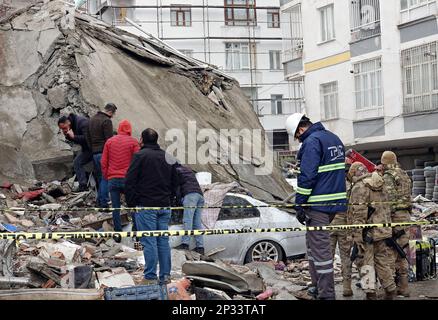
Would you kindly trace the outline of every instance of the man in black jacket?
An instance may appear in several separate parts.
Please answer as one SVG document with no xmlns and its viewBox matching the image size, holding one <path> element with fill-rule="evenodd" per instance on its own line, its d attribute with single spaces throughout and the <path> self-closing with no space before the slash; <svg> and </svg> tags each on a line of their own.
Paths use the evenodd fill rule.
<svg viewBox="0 0 438 320">
<path fill-rule="evenodd" d="M 125 196 L 129 207 L 171 207 L 171 200 L 175 195 L 178 183 L 176 169 L 177 165 L 176 160 L 159 147 L 158 142 L 158 135 L 156 131 L 152 129 L 147 129 L 143 131 L 141 140 L 142 148 L 138 153 L 134 154 L 134 156 L 126 176 L 125 187 Z M 157 284 L 157 261 L 159 262 L 160 268 L 159 280 L 162 284 L 170 281 L 171 259 L 171 255 L 168 237 L 140 237 L 141 244 L 142 242 L 145 261 L 144 280 L 144 284 Z M 171 216 L 171 211 L 167 209 L 159 210 L 142 210 L 135 213 L 136 226 L 138 231 L 162 230 L 167 230 Z"/>
<path fill-rule="evenodd" d="M 72 113 L 67 116 L 60 117 L 58 121 L 58 126 L 61 130 L 67 140 L 77 144 L 81 146 L 81 152 L 79 152 L 75 158 L 73 163 L 76 176 L 79 183 L 79 191 L 85 191 L 88 189 L 87 184 L 87 180 L 86 173 L 83 166 L 92 160 L 92 154 L 89 146 L 87 142 L 88 131 L 89 125 L 89 119 L 81 116 L 76 115 Z"/>
<path fill-rule="evenodd" d="M 200 230 L 202 227 L 201 219 L 202 211 L 202 207 L 204 206 L 205 202 L 201 188 L 197 180 L 194 172 L 189 168 L 181 165 L 177 169 L 179 185 L 178 193 L 182 201 L 182 205 L 184 206 L 184 212 L 183 216 L 184 230 Z M 199 236 L 195 236 L 196 246 L 194 251 L 204 255 L 203 236 Z M 190 236 L 182 236 L 182 244 L 175 248 L 176 249 L 188 250 L 190 245 Z"/>
<path fill-rule="evenodd" d="M 117 107 L 112 103 L 107 103 L 103 112 L 100 111 L 90 119 L 89 128 L 90 135 L 89 136 L 89 143 L 92 151 L 96 174 L 99 185 L 98 190 L 98 199 L 97 197 L 98 206 L 102 208 L 107 208 L 109 200 L 108 181 L 103 176 L 101 168 L 101 160 L 105 142 L 113 136 L 113 125 L 111 119 L 116 114 Z"/>
</svg>

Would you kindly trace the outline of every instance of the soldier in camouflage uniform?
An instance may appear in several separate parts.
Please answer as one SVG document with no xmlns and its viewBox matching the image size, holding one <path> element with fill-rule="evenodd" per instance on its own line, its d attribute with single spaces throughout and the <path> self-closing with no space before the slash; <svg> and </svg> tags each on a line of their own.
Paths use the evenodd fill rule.
<svg viewBox="0 0 438 320">
<path fill-rule="evenodd" d="M 402 222 L 409 222 L 411 219 L 411 190 L 412 184 L 410 179 L 404 170 L 401 169 L 397 162 L 397 157 L 394 152 L 385 151 L 380 159 L 383 166 L 384 178 L 387 191 L 391 205 L 391 218 L 393 223 Z M 406 297 L 409 297 L 408 280 L 409 265 L 407 260 L 403 258 L 393 248 L 394 264 L 394 271 L 398 275 L 397 288 L 397 293 Z M 403 249 L 407 247 L 409 243 L 409 238 L 406 232 L 409 228 L 405 227 L 395 227 L 393 230 L 393 237 Z"/>
<path fill-rule="evenodd" d="M 352 246 L 351 235 L 349 230 L 339 230 L 330 232 L 330 238 L 333 257 L 335 256 L 336 246 L 339 245 L 339 249 L 341 261 L 343 284 L 343 296 L 348 297 L 353 296 L 353 292 L 351 286 L 352 264 L 350 257 L 351 250 Z M 338 213 L 335 217 L 331 224 L 332 225 L 348 225 L 347 216 L 345 213 Z M 349 196 L 351 183 L 347 180 L 347 199 Z"/>
<path fill-rule="evenodd" d="M 377 299 L 376 290 L 376 275 L 385 290 L 385 299 L 392 300 L 396 294 L 396 287 L 393 275 L 393 271 L 392 267 L 393 259 L 392 249 L 385 244 L 385 239 L 392 238 L 392 232 L 391 228 L 382 228 L 363 229 L 365 230 L 357 229 L 353 230 L 352 235 L 353 243 L 357 246 L 359 256 L 363 256 L 363 259 L 358 266 L 361 278 L 361 285 L 366 294 L 367 298 L 371 300 Z M 348 221 L 352 224 L 366 224 L 391 223 L 391 215 L 389 205 L 383 202 L 388 201 L 383 178 L 376 172 L 369 174 L 363 164 L 359 163 L 354 163 L 350 169 L 349 175 L 352 181 L 351 195 L 349 200 Z M 370 205 L 374 202 L 373 206 Z"/>
</svg>

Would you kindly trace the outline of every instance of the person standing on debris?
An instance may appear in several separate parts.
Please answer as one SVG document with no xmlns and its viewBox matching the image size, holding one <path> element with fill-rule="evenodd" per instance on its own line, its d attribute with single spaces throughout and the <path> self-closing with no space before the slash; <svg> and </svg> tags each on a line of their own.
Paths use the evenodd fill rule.
<svg viewBox="0 0 438 320">
<path fill-rule="evenodd" d="M 79 185 L 78 192 L 88 191 L 87 174 L 83 166 L 93 160 L 92 153 L 87 141 L 88 135 L 89 119 L 72 113 L 67 116 L 62 116 L 58 121 L 58 127 L 63 133 L 66 139 L 81 146 L 81 150 L 74 159 L 73 166 Z"/>
<path fill-rule="evenodd" d="M 194 172 L 190 168 L 180 165 L 177 169 L 179 184 L 179 196 L 182 200 L 182 204 L 184 208 L 183 218 L 184 230 L 200 230 L 202 227 L 201 219 L 202 211 L 202 207 L 204 206 L 205 202 L 202 190 L 197 180 Z M 203 236 L 195 236 L 196 246 L 194 251 L 204 255 L 204 249 Z M 190 236 L 182 236 L 182 244 L 174 249 L 189 250 L 190 240 Z"/>
<path fill-rule="evenodd" d="M 125 186 L 126 198 L 129 207 L 152 207 L 157 209 L 145 209 L 135 213 L 135 219 L 138 231 L 163 230 L 167 230 L 170 222 L 171 212 L 169 209 L 158 209 L 159 208 L 169 208 L 172 200 L 176 194 L 176 190 L 178 186 L 178 179 L 176 169 L 178 165 L 175 159 L 159 147 L 158 142 L 158 134 L 155 130 L 148 128 L 142 132 L 142 136 L 141 141 L 142 149 L 135 154 L 126 176 Z M 145 261 L 144 279 L 143 284 L 157 284 L 157 262 L 159 262 L 159 279 L 162 284 L 170 281 L 171 259 L 171 253 L 168 237 L 140 237 L 141 244 L 142 242 Z"/>
<path fill-rule="evenodd" d="M 385 299 L 389 300 L 393 300 L 396 294 L 396 287 L 393 275 L 393 258 L 392 249 L 388 246 L 387 242 L 392 236 L 391 228 L 378 227 L 378 228 L 355 229 L 352 233 L 353 242 L 358 251 L 357 256 L 361 259 L 358 266 L 361 279 L 361 287 L 365 291 L 367 300 L 377 300 L 376 275 L 385 291 Z M 349 172 L 350 180 L 353 181 L 349 206 L 348 218 L 351 224 L 379 224 L 391 222 L 391 214 L 383 178 L 378 172 L 369 173 L 366 168 L 362 163 L 357 162 L 352 164 Z"/>
<path fill-rule="evenodd" d="M 311 227 L 316 226 L 328 226 L 337 214 L 345 213 L 347 200 L 345 177 L 345 152 L 343 143 L 336 135 L 326 130 L 320 122 L 314 124 L 304 114 L 296 113 L 288 118 L 286 124 L 287 132 L 302 143 L 297 158 L 300 165 L 300 172 L 298 176 L 298 185 L 296 199 L 297 218 L 301 223 Z M 311 290 L 317 298 L 326 300 L 335 299 L 333 260 L 329 233 L 325 231 L 313 231 L 305 233 L 308 251 L 309 266 L 312 282 Z"/>
<path fill-rule="evenodd" d="M 382 155 L 381 162 L 383 169 L 383 176 L 391 207 L 391 219 L 393 223 L 407 222 L 411 222 L 411 213 L 412 209 L 411 198 L 412 183 L 408 175 L 400 166 L 397 161 L 397 157 L 395 153 L 390 151 L 386 151 Z M 397 293 L 408 298 L 410 294 L 408 286 L 409 264 L 406 258 L 400 256 L 397 250 L 393 249 L 395 271 L 397 275 Z M 409 245 L 409 237 L 405 232 L 410 228 L 404 227 L 395 227 L 393 230 L 393 238 L 403 250 Z"/>
<path fill-rule="evenodd" d="M 331 247 L 332 249 L 332 255 L 334 259 L 337 245 L 338 246 L 341 260 L 341 269 L 343 281 L 343 297 L 349 297 L 353 296 L 353 293 L 351 285 L 352 279 L 352 264 L 350 256 L 352 245 L 350 230 L 338 230 L 330 232 Z M 349 225 L 346 213 L 337 213 L 331 224 L 332 225 Z M 347 199 L 350 197 L 351 189 L 351 182 L 347 179 L 346 181 Z"/>
<path fill-rule="evenodd" d="M 113 136 L 113 125 L 111 119 L 116 114 L 117 107 L 112 103 L 108 103 L 105 107 L 104 112 L 100 111 L 90 119 L 89 130 L 90 134 L 89 139 L 89 143 L 93 153 L 93 157 L 98 184 L 98 195 L 97 200 L 99 208 L 108 208 L 109 197 L 108 194 L 108 181 L 102 176 L 101 162 L 102 154 L 106 141 Z"/>
<path fill-rule="evenodd" d="M 137 140 L 131 136 L 132 132 L 132 126 L 128 120 L 122 120 L 119 124 L 117 135 L 109 139 L 105 144 L 102 156 L 101 163 L 103 178 L 108 181 L 108 186 L 113 208 L 118 208 L 113 211 L 113 215 L 114 231 L 122 231 L 120 212 L 119 208 L 121 207 L 121 193 L 124 193 L 125 179 L 126 174 L 134 154 L 141 149 Z"/>
</svg>

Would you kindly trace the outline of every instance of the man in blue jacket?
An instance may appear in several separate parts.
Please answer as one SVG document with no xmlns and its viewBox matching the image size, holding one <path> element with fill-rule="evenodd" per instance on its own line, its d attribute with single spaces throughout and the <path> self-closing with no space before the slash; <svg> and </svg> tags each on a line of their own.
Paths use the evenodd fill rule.
<svg viewBox="0 0 438 320">
<path fill-rule="evenodd" d="M 339 137 L 329 131 L 319 122 L 314 124 L 303 114 L 298 113 L 289 117 L 286 124 L 287 132 L 302 143 L 297 157 L 300 167 L 296 200 L 297 219 L 302 223 L 310 227 L 315 226 L 329 226 L 337 213 L 345 213 L 347 209 L 347 199 L 345 177 L 345 153 L 344 146 Z M 311 275 L 313 291 L 317 298 L 326 300 L 335 299 L 333 262 L 329 231 L 311 231 L 306 233 L 307 254 L 309 262 L 309 270 Z"/>
</svg>

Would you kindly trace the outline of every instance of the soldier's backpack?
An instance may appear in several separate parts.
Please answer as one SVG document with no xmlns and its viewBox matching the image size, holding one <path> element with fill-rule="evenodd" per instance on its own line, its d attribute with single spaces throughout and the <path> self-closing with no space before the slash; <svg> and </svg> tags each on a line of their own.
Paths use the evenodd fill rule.
<svg viewBox="0 0 438 320">
<path fill-rule="evenodd" d="M 436 247 L 437 241 L 431 238 L 429 241 L 416 241 L 416 280 L 421 281 L 430 279 L 436 275 Z"/>
</svg>

